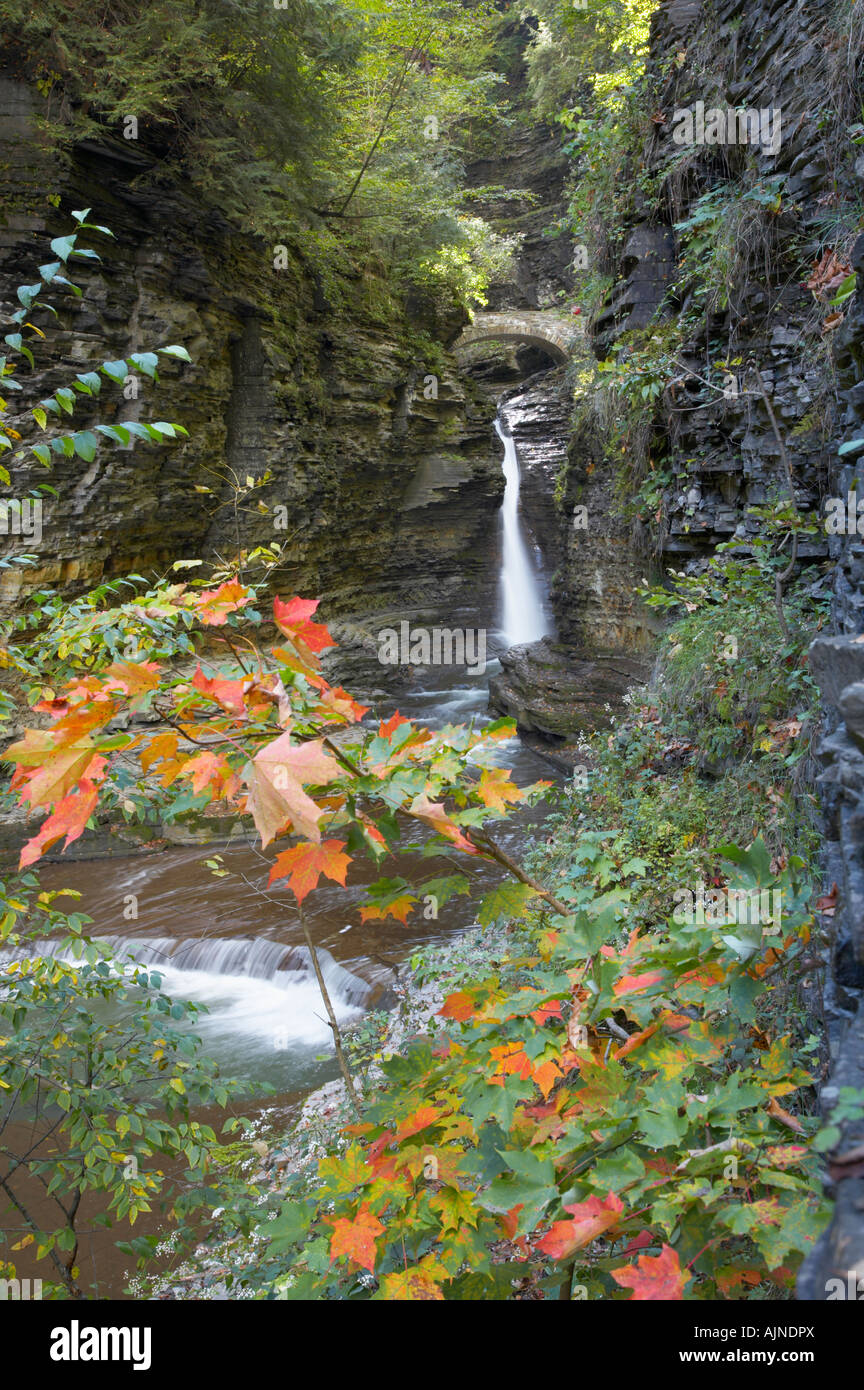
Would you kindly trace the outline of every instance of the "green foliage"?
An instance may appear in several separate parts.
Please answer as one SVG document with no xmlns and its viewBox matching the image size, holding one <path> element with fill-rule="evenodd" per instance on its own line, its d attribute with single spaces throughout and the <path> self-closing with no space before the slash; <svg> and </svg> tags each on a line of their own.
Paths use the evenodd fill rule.
<svg viewBox="0 0 864 1390">
<path fill-rule="evenodd" d="M 782 631 L 776 606 L 775 577 L 785 562 L 772 548 L 772 537 L 763 533 L 758 538 L 722 545 L 697 574 L 672 573 L 672 588 L 645 589 L 645 602 L 658 609 L 684 609 L 667 633 L 662 692 L 666 720 L 675 737 L 689 741 L 709 762 L 735 757 L 767 758 L 773 766 L 791 768 L 805 753 L 809 735 L 804 725 L 816 706 L 817 693 L 807 667 L 807 649 L 814 629 L 826 618 L 826 601 L 816 601 L 802 588 L 788 596 L 785 607 L 790 629 L 788 638 Z"/>
<path fill-rule="evenodd" d="M 51 454 L 92 462 L 103 438 L 116 445 L 127 446 L 135 439 L 162 444 L 188 432 L 181 426 L 161 421 L 150 423 L 128 420 L 112 425 L 97 423 L 84 430 L 57 432 L 48 429 L 48 417 L 58 421 L 73 414 L 83 398 L 92 399 L 100 395 L 103 377 L 121 386 L 129 375 L 140 374 L 158 383 L 159 355 L 189 362 L 188 352 L 182 346 L 170 345 L 151 351 L 135 352 L 127 359 L 106 360 L 76 375 L 67 383 L 29 407 L 29 421 L 22 412 L 11 412 L 8 400 L 0 396 L 0 454 L 25 464 L 31 454 L 43 468 L 51 468 Z M 77 230 L 52 240 L 51 249 L 57 259 L 38 266 L 39 281 L 17 287 L 18 308 L 8 319 L 14 330 L 3 337 L 11 355 L 0 356 L 0 383 L 4 391 L 23 392 L 24 387 L 16 374 L 23 358 L 32 369 L 36 362 L 32 346 L 47 336 L 31 319 L 40 317 L 40 310 L 58 318 L 57 307 L 43 295 L 49 287 L 58 286 L 80 298 L 83 291 L 66 277 L 67 262 L 75 258 L 99 261 L 96 251 L 78 246 L 80 232 L 93 231 L 112 236 L 108 228 L 86 221 L 90 208 L 72 213 Z M 16 449 L 24 428 L 37 439 Z M 11 482 L 8 470 L 0 465 L 0 479 L 9 486 Z M 7 421 L 13 417 L 21 428 L 15 428 Z"/>
<path fill-rule="evenodd" d="M 235 1088 L 202 1053 L 191 1027 L 197 1007 L 173 1001 L 162 993 L 159 973 L 118 960 L 109 947 L 87 936 L 87 916 L 62 911 L 55 901 L 61 894 L 40 892 L 36 877 L 29 873 L 0 886 L 0 1150 L 3 1170 L 0 1189 L 16 1219 L 2 1238 L 12 1253 L 33 1245 L 37 1259 L 49 1261 L 48 1297 L 79 1297 L 79 1248 L 93 1227 L 131 1228 L 142 1213 L 171 1209 L 172 1236 L 178 1246 L 195 1239 L 195 1220 L 230 1198 L 218 1162 L 220 1146 L 212 1127 L 194 1118 L 203 1106 L 225 1107 Z M 46 1189 L 37 1217 L 30 1212 L 33 1181 Z M 78 1211 L 82 1199 L 99 1199 L 96 1218 Z M 150 1256 L 153 1242 L 138 1242 L 133 1253 Z"/>
<path fill-rule="evenodd" d="M 51 0 L 37 9 L 12 0 L 0 25 L 24 75 L 39 86 L 45 98 L 44 127 L 55 148 L 108 133 L 157 156 L 162 176 L 169 171 L 236 224 L 290 248 L 313 266 L 336 310 L 358 278 L 361 306 L 392 319 L 405 286 L 430 284 L 469 305 L 482 301 L 495 237 L 462 217 L 460 179 L 466 144 L 493 119 L 500 74 L 493 70 L 490 42 L 496 13 L 488 2 L 465 7 L 442 0 L 367 0 L 357 9 L 329 0 L 206 0 L 191 8 L 177 0 L 148 0 L 135 5 L 115 0 L 95 11 L 89 4 Z"/>
<path fill-rule="evenodd" d="M 295 205 L 299 185 L 310 196 L 319 182 L 315 136 L 335 118 L 337 74 L 357 55 L 363 25 L 357 13 L 330 0 L 286 0 L 277 7 L 271 0 L 206 0 L 193 6 L 173 0 L 111 1 L 96 8 L 85 1 L 48 0 L 38 7 L 9 0 L 1 22 L 5 50 L 14 52 L 25 75 L 38 86 L 44 97 L 47 134 L 61 146 L 108 130 L 121 139 L 134 138 L 165 153 L 230 213 L 257 222 L 262 204 L 273 197 Z M 129 117 L 138 123 L 130 133 Z"/>
<path fill-rule="evenodd" d="M 707 312 L 728 307 L 732 287 L 741 281 L 753 258 L 761 255 L 764 278 L 770 279 L 773 261 L 774 229 L 772 222 L 781 211 L 785 174 L 755 181 L 751 186 L 733 182 L 721 184 L 710 189 L 694 202 L 686 218 L 676 224 L 676 231 L 682 234 L 683 253 L 677 290 L 681 294 L 692 287 L 700 307 Z"/>
</svg>

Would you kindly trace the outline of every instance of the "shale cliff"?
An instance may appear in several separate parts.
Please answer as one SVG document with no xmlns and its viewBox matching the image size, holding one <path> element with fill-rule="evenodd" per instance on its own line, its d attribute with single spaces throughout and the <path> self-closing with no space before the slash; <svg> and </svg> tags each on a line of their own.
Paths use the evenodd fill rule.
<svg viewBox="0 0 864 1390">
<path fill-rule="evenodd" d="M 290 541 L 274 580 L 280 592 L 325 595 L 328 617 L 351 619 L 343 638 L 380 610 L 447 616 L 465 592 L 483 602 L 494 579 L 494 529 L 488 525 L 503 486 L 489 407 L 456 372 L 444 349 L 465 320 L 459 307 L 428 297 L 393 303 L 374 266 L 359 266 L 327 287 L 292 239 L 273 247 L 246 236 L 160 175 L 158 158 L 137 144 L 112 137 L 78 147 L 64 164 L 44 154 L 34 125 L 40 96 L 8 76 L 0 78 L 0 298 L 4 309 L 16 306 L 15 287 L 32 279 L 33 264 L 47 259 L 49 238 L 69 230 L 69 209 L 87 207 L 116 234 L 97 269 L 78 274 L 86 292 L 82 300 L 60 299 L 58 366 L 25 379 L 27 401 L 44 396 L 86 363 L 176 342 L 189 350 L 193 365 L 165 367 L 156 386 L 141 379 L 139 398 L 114 405 L 118 418 L 156 418 L 181 422 L 190 438 L 169 447 L 104 451 L 86 468 L 78 458 L 56 463 L 50 480 L 58 495 L 47 502 L 36 569 L 5 571 L 0 596 L 7 603 L 36 588 L 53 585 L 69 593 L 130 571 L 164 570 L 176 559 L 228 554 L 237 528 L 230 475 L 268 479 L 242 502 L 238 521 L 244 547 Z M 14 482 L 23 493 L 46 477 L 36 467 Z M 9 535 L 3 553 L 22 549 L 20 538 Z M 113 415 L 103 399 L 100 418 L 109 424 Z"/>
</svg>

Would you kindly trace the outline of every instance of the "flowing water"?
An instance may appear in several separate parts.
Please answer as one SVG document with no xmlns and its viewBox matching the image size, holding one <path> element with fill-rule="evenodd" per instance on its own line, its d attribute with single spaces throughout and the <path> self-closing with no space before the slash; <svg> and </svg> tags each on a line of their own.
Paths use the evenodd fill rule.
<svg viewBox="0 0 864 1390">
<path fill-rule="evenodd" d="M 548 597 L 539 554 L 532 552 L 526 537 L 519 505 L 520 491 L 520 466 L 515 443 L 499 415 L 494 425 L 504 447 L 503 469 L 506 485 L 501 511 L 502 523 L 502 559 L 500 580 L 501 608 L 500 626 L 506 647 L 534 642 L 551 631 L 552 625 L 548 615 Z"/>
</svg>

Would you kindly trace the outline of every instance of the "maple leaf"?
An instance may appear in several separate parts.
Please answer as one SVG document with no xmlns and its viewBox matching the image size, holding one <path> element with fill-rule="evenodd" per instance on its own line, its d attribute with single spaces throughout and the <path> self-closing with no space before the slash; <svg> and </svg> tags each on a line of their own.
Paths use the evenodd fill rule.
<svg viewBox="0 0 864 1390">
<path fill-rule="evenodd" d="M 274 619 L 281 632 L 293 642 L 301 642 L 312 654 L 336 645 L 325 625 L 308 621 L 319 605 L 320 600 L 306 600 L 296 597 L 287 602 L 278 597 L 274 599 Z"/>
<path fill-rule="evenodd" d="M 522 790 L 512 782 L 508 769 L 503 768 L 483 769 L 480 781 L 476 788 L 477 794 L 486 806 L 505 813 L 508 802 L 516 802 L 524 796 Z"/>
<path fill-rule="evenodd" d="M 477 1226 L 481 1213 L 471 1200 L 471 1195 L 458 1188 L 446 1186 L 430 1198 L 430 1207 L 440 1214 L 442 1232 L 457 1230 L 463 1223 L 473 1227 Z"/>
<path fill-rule="evenodd" d="M 447 815 L 443 805 L 430 801 L 425 793 L 420 793 L 412 802 L 408 809 L 409 813 L 429 825 L 440 835 L 452 841 L 455 846 L 467 853 L 478 854 L 478 848 L 467 840 L 460 829 Z"/>
<path fill-rule="evenodd" d="M 541 1004 L 537 1009 L 530 1011 L 530 1016 L 538 1026 L 542 1026 L 554 1018 L 562 1018 L 562 1010 L 560 1001 L 556 1000 L 552 1000 Z"/>
<path fill-rule="evenodd" d="M 651 971 L 638 976 L 628 975 L 623 976 L 613 987 L 613 993 L 617 998 L 628 993 L 634 993 L 641 992 L 663 979 L 664 971 Z"/>
<path fill-rule="evenodd" d="M 96 755 L 96 748 L 87 734 L 66 743 L 58 733 L 59 726 L 55 725 L 51 731 L 26 729 L 24 739 L 7 748 L 4 758 L 18 764 L 12 783 L 14 789 L 21 785 L 20 799 L 35 807 L 50 805 L 68 794 L 89 769 Z M 26 768 L 36 768 L 33 772 L 26 772 Z"/>
<path fill-rule="evenodd" d="M 368 711 L 368 707 L 357 702 L 341 687 L 332 688 L 328 686 L 321 694 L 321 703 L 327 710 L 352 722 L 359 722 Z"/>
<path fill-rule="evenodd" d="M 411 723 L 411 721 L 402 716 L 397 709 L 391 717 L 386 721 L 379 722 L 378 736 L 383 739 L 389 739 L 392 735 L 400 726 Z"/>
<path fill-rule="evenodd" d="M 104 687 L 106 691 L 116 688 L 120 689 L 132 697 L 145 694 L 158 688 L 159 683 L 160 667 L 155 663 L 143 661 L 137 663 L 118 661 L 109 666 L 104 673 L 106 678 Z"/>
<path fill-rule="evenodd" d="M 98 802 L 98 789 L 91 780 L 81 779 L 79 790 L 66 796 L 56 803 L 53 811 L 42 823 L 36 836 L 30 839 L 22 848 L 19 861 L 19 871 L 38 860 L 47 849 L 65 835 L 64 850 L 82 834 L 90 817 L 96 809 Z"/>
<path fill-rule="evenodd" d="M 419 1107 L 403 1120 L 397 1132 L 397 1139 L 402 1140 L 429 1127 L 441 1118 L 446 1112 L 436 1107 L 429 1105 Z"/>
<path fill-rule="evenodd" d="M 538 1243 L 538 1248 L 558 1260 L 565 1259 L 575 1251 L 582 1248 L 615 1225 L 624 1209 L 623 1204 L 614 1192 L 610 1192 L 605 1200 L 593 1195 L 583 1202 L 565 1206 L 564 1210 L 571 1214 L 571 1220 L 555 1222 L 550 1230 Z"/>
<path fill-rule="evenodd" d="M 562 1076 L 561 1068 L 554 1059 L 549 1059 L 534 1067 L 533 1074 L 533 1080 L 543 1094 L 544 1098 L 548 1097 L 557 1080 Z"/>
<path fill-rule="evenodd" d="M 361 922 L 381 920 L 391 917 L 406 926 L 409 913 L 417 901 L 416 897 L 409 894 L 403 894 L 387 902 L 379 901 L 361 906 L 360 910 Z"/>
<path fill-rule="evenodd" d="M 376 1258 L 375 1239 L 385 1229 L 368 1207 L 364 1204 L 359 1210 L 355 1219 L 340 1218 L 328 1218 L 333 1226 L 330 1248 L 331 1263 L 337 1258 L 344 1255 L 370 1272 L 374 1272 Z"/>
<path fill-rule="evenodd" d="M 289 876 L 289 884 L 299 904 L 316 887 L 322 873 L 331 880 L 345 886 L 347 869 L 352 860 L 343 852 L 346 843 L 331 838 L 319 844 L 304 842 L 280 853 L 272 867 L 268 881 L 268 886 L 277 880 Z"/>
<path fill-rule="evenodd" d="M 462 1022 L 466 1021 L 474 1015 L 475 1009 L 473 998 L 470 994 L 464 991 L 456 991 L 447 997 L 437 1016 L 448 1018 Z"/>
<path fill-rule="evenodd" d="M 384 1276 L 381 1281 L 381 1294 L 385 1299 L 397 1301 L 443 1301 L 444 1297 L 438 1282 L 432 1272 L 419 1266 L 415 1266 Z"/>
<path fill-rule="evenodd" d="M 231 714 L 242 716 L 245 712 L 244 688 L 245 680 L 235 679 L 210 678 L 205 676 L 199 665 L 192 679 L 191 685 L 202 694 L 216 702 Z"/>
<path fill-rule="evenodd" d="M 180 773 L 182 777 L 191 776 L 193 791 L 196 796 L 202 794 L 208 787 L 212 788 L 214 797 L 219 793 L 220 789 L 232 775 L 232 770 L 224 757 L 205 750 L 189 758 L 182 766 Z"/>
<path fill-rule="evenodd" d="M 318 843 L 321 839 L 318 822 L 325 812 L 304 792 L 302 784 L 325 785 L 340 775 L 341 770 L 337 761 L 325 752 L 321 740 L 314 740 L 301 744 L 291 744 L 290 734 L 286 732 L 260 750 L 244 771 L 244 779 L 249 787 L 248 807 L 266 849 L 279 831 L 291 824 L 297 832 Z"/>
<path fill-rule="evenodd" d="M 637 1264 L 611 1271 L 612 1278 L 622 1287 L 630 1287 L 633 1291 L 632 1301 L 680 1301 L 683 1297 L 683 1288 L 692 1276 L 681 1268 L 677 1252 L 667 1244 L 663 1244 L 660 1256 L 655 1257 L 644 1255 L 639 1257 Z"/>
<path fill-rule="evenodd" d="M 767 1106 L 767 1110 L 770 1115 L 788 1128 L 799 1134 L 804 1134 L 804 1127 L 798 1118 L 780 1106 L 776 1099 L 773 1095 Z"/>
<path fill-rule="evenodd" d="M 221 584 L 217 589 L 204 591 L 197 595 L 192 596 L 187 600 L 203 624 L 214 626 L 224 626 L 229 614 L 243 607 L 250 601 L 251 595 L 248 589 L 235 579 Z"/>
<path fill-rule="evenodd" d="M 178 735 L 174 732 L 165 732 L 157 735 L 143 748 L 140 754 L 140 760 L 142 768 L 146 773 L 153 763 L 160 760 L 173 758 L 177 751 L 178 743 Z"/>
<path fill-rule="evenodd" d="M 721 1266 L 717 1271 L 715 1276 L 718 1291 L 726 1298 L 738 1287 L 749 1289 L 754 1287 L 760 1283 L 763 1277 L 763 1272 L 757 1268 L 740 1265 Z"/>
</svg>

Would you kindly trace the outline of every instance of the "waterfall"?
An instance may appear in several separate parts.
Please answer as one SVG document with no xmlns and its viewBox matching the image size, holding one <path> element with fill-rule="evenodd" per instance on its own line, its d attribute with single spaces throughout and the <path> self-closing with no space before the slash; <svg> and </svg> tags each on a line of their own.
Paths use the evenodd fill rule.
<svg viewBox="0 0 864 1390">
<path fill-rule="evenodd" d="M 331 1041 L 310 956 L 306 946 L 289 946 L 265 938 L 143 937 L 100 936 L 92 939 L 120 966 L 144 965 L 161 975 L 163 990 L 170 996 L 207 1005 L 211 1014 L 196 1020 L 195 1029 L 206 1034 L 214 1031 L 266 1041 L 271 1047 L 286 1048 L 294 1044 L 317 1045 Z M 318 948 L 319 964 L 339 1022 L 357 1018 L 374 987 L 340 965 L 326 949 Z M 0 953 L 0 968 L 9 961 L 36 954 L 52 956 L 75 963 L 81 962 L 56 940 L 47 940 Z"/>
<path fill-rule="evenodd" d="M 536 641 L 551 630 L 544 603 L 544 589 L 531 555 L 522 527 L 519 509 L 520 469 L 515 443 L 499 416 L 494 425 L 504 447 L 503 469 L 506 485 L 501 512 L 503 533 L 501 580 L 500 628 L 508 646 L 520 645 Z"/>
</svg>

